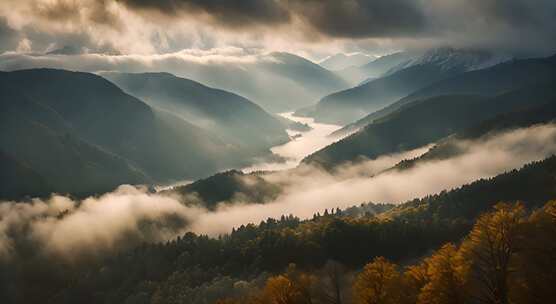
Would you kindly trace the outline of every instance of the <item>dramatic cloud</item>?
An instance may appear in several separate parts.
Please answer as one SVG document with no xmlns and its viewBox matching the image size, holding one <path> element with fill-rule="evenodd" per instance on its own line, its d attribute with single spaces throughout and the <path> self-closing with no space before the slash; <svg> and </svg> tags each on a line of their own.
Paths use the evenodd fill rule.
<svg viewBox="0 0 556 304">
<path fill-rule="evenodd" d="M 225 26 L 240 27 L 259 25 L 268 25 L 288 23 L 290 20 L 290 13 L 279 0 L 235 0 L 229 1 L 213 0 L 124 0 L 122 2 L 130 7 L 134 8 L 155 10 L 161 13 L 171 16 L 178 16 L 184 14 L 191 16 L 209 17 L 211 21 L 218 23 Z"/>
<path fill-rule="evenodd" d="M 333 0 L 299 0 L 290 2 L 292 11 L 306 22 L 312 25 L 314 30 L 328 36 L 334 37 L 365 38 L 388 38 L 407 37 L 423 32 L 425 25 L 425 17 L 419 5 L 419 1 L 407 0 L 378 0 L 374 1 L 360 0 L 337 1 Z"/>
<path fill-rule="evenodd" d="M 35 52 L 42 51 L 51 44 L 59 48 L 68 45 L 97 52 L 115 51 L 128 54 L 173 52 L 186 48 L 211 48 L 229 46 L 289 51 L 321 58 L 328 54 L 340 51 L 363 51 L 379 53 L 400 49 L 451 45 L 457 47 L 491 48 L 521 55 L 546 55 L 556 50 L 556 21 L 556 2 L 549 0 L 528 1 L 524 0 L 497 1 L 493 0 L 287 0 L 243 0 L 239 1 L 197 0 L 5 0 L 0 3 L 0 18 L 4 18 L 10 29 L 18 32 L 19 40 L 29 39 Z M 0 22 L 0 39 L 6 35 Z M 11 50 L 16 50 L 12 43 Z"/>
<path fill-rule="evenodd" d="M 327 208 L 346 207 L 369 201 L 398 203 L 462 185 L 480 178 L 491 177 L 529 162 L 543 159 L 556 153 L 556 125 L 544 125 L 488 136 L 480 140 L 456 142 L 461 153 L 448 159 L 423 162 L 408 170 L 385 170 L 403 159 L 415 157 L 426 151 L 427 147 L 404 153 L 387 156 L 346 167 L 334 174 L 308 167 L 266 175 L 267 181 L 283 185 L 284 191 L 275 201 L 262 205 L 250 205 L 243 202 L 223 202 L 214 212 L 192 205 L 183 205 L 180 198 L 151 193 L 129 186 L 123 186 L 112 193 L 78 202 L 57 195 L 46 201 L 36 200 L 31 203 L 4 202 L 0 204 L 0 257 L 10 257 L 24 238 L 36 245 L 38 251 L 71 259 L 118 249 L 145 241 L 161 241 L 172 238 L 187 231 L 215 235 L 229 232 L 234 227 L 251 222 L 256 223 L 269 217 L 278 217 L 284 214 L 293 214 L 302 218 L 307 218 Z"/>
</svg>

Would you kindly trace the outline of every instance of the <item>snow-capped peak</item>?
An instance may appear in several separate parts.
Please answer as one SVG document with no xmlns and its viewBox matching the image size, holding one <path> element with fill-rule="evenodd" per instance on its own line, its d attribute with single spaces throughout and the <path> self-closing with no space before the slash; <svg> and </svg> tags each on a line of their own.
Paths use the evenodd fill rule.
<svg viewBox="0 0 556 304">
<path fill-rule="evenodd" d="M 456 49 L 448 47 L 442 47 L 428 50 L 417 55 L 405 62 L 398 65 L 390 70 L 388 74 L 398 71 L 402 69 L 417 65 L 426 64 L 433 64 L 447 70 L 460 70 L 463 72 L 486 68 L 512 59 L 511 57 L 503 54 L 497 54 L 487 51 L 478 50 Z"/>
</svg>

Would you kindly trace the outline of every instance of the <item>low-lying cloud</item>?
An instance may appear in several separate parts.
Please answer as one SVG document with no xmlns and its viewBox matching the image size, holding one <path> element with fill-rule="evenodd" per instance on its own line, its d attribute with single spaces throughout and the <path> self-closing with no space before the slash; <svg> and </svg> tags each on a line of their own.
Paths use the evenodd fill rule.
<svg viewBox="0 0 556 304">
<path fill-rule="evenodd" d="M 0 204 L 0 256 L 7 257 L 17 254 L 14 240 L 24 238 L 36 243 L 39 251 L 71 259 L 85 253 L 91 254 L 120 249 L 122 243 L 132 245 L 144 241 L 163 241 L 188 231 L 215 236 L 219 234 L 227 233 L 234 227 L 251 222 L 257 223 L 270 217 L 278 217 L 284 214 L 293 214 L 302 218 L 308 218 L 326 208 L 346 207 L 369 201 L 399 203 L 459 186 L 481 178 L 491 177 L 535 160 L 540 160 L 556 153 L 556 125 L 549 124 L 531 127 L 488 136 L 479 140 L 457 142 L 460 153 L 447 159 L 419 162 L 408 170 L 386 170 L 403 159 L 416 157 L 427 151 L 428 147 L 367 161 L 342 168 L 334 174 L 311 167 L 303 167 L 290 171 L 284 171 L 263 175 L 268 181 L 282 185 L 284 190 L 281 195 L 272 202 L 263 205 L 228 202 L 221 203 L 213 212 L 197 206 L 182 204 L 182 198 L 150 193 L 143 189 L 125 185 L 111 193 L 77 202 L 63 196 L 54 196 L 47 201 L 35 200 L 30 203 L 5 202 Z"/>
<path fill-rule="evenodd" d="M 36 199 L 31 202 L 8 202 L 0 203 L 0 257 L 14 254 L 14 240 L 24 238 L 36 243 L 40 251 L 61 256 L 70 260 L 77 259 L 82 255 L 94 256 L 110 250 L 116 250 L 129 245 L 130 241 L 135 244 L 142 242 L 156 242 L 172 238 L 185 231 L 187 224 L 193 221 L 195 217 L 205 211 L 201 208 L 186 207 L 174 198 L 148 194 L 145 189 L 123 185 L 113 192 L 96 198 L 92 197 L 79 202 L 55 194 L 46 201 Z"/>
</svg>

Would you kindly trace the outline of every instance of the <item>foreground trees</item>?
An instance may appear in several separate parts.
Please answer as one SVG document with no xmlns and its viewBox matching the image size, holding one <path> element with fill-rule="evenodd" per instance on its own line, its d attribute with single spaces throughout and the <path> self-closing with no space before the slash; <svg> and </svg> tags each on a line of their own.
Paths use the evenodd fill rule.
<svg viewBox="0 0 556 304">
<path fill-rule="evenodd" d="M 425 283 L 422 288 L 418 291 L 417 299 L 417 303 L 422 304 L 428 303 L 433 304 L 445 304 L 443 303 L 464 304 L 467 297 L 466 287 L 469 264 L 464 260 L 454 244 L 446 244 L 429 258 L 424 261 L 422 265 L 426 270 L 424 279 Z"/>
<path fill-rule="evenodd" d="M 480 216 L 469 236 L 461 246 L 462 255 L 473 265 L 471 274 L 475 286 L 473 287 L 475 296 L 480 303 L 505 304 L 510 303 L 509 296 L 509 277 L 515 273 L 514 264 L 518 250 L 524 251 L 528 250 L 520 246 L 518 239 L 525 237 L 522 230 L 527 220 L 524 206 L 520 204 L 511 205 L 507 204 L 500 204 L 494 207 L 496 211 Z"/>
<path fill-rule="evenodd" d="M 366 304 L 390 304 L 399 303 L 399 294 L 398 290 L 401 286 L 400 281 L 400 275 L 396 268 L 396 265 L 388 261 L 382 257 L 377 257 L 371 263 L 367 264 L 357 277 L 354 287 L 355 299 L 357 303 Z"/>
<path fill-rule="evenodd" d="M 318 283 L 324 271 L 305 273 L 289 270 L 286 274 L 270 277 L 261 293 L 263 301 L 249 303 L 268 303 L 285 304 L 328 303 L 383 304 L 395 303 L 430 304 L 488 303 L 495 304 L 524 303 L 551 303 L 556 297 L 556 289 L 553 285 L 556 279 L 556 201 L 548 203 L 542 208 L 528 214 L 522 203 L 495 205 L 494 210 L 479 217 L 470 233 L 464 238 L 459 246 L 451 243 L 446 244 L 418 263 L 402 268 L 382 257 L 376 257 L 362 269 L 354 274 L 354 280 L 350 286 L 339 288 L 340 285 L 323 285 Z M 333 272 L 334 282 L 342 282 L 351 274 L 344 272 Z M 341 295 L 349 292 L 354 297 L 330 297 L 331 293 Z"/>
</svg>

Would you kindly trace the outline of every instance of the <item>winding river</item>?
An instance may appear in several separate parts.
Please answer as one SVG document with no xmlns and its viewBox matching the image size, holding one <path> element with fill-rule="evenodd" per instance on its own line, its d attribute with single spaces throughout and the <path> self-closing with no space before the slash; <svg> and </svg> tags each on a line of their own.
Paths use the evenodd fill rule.
<svg viewBox="0 0 556 304">
<path fill-rule="evenodd" d="M 341 128 L 341 126 L 321 123 L 316 123 L 313 118 L 301 117 L 293 116 L 292 112 L 278 114 L 293 121 L 308 125 L 311 129 L 305 132 L 301 132 L 292 130 L 287 130 L 288 134 L 292 139 L 288 142 L 271 148 L 272 153 L 286 160 L 285 161 L 265 162 L 252 165 L 241 169 L 245 173 L 262 170 L 270 170 L 275 171 L 280 170 L 284 170 L 296 167 L 305 157 L 339 139 L 337 138 L 328 137 L 329 134 Z M 168 190 L 178 186 L 186 185 L 192 182 L 191 180 L 184 180 L 171 184 L 157 185 L 153 186 L 156 191 Z"/>
<path fill-rule="evenodd" d="M 316 123 L 313 118 L 293 116 L 293 112 L 280 113 L 281 116 L 296 122 L 307 124 L 312 130 L 305 132 L 286 130 L 292 139 L 287 143 L 271 148 L 272 153 L 285 159 L 285 162 L 273 162 L 261 163 L 241 169 L 246 173 L 261 170 L 283 170 L 295 167 L 300 163 L 302 159 L 314 152 L 323 148 L 333 142 L 339 139 L 327 136 L 331 133 L 341 128 L 341 126 L 329 124 Z"/>
</svg>

